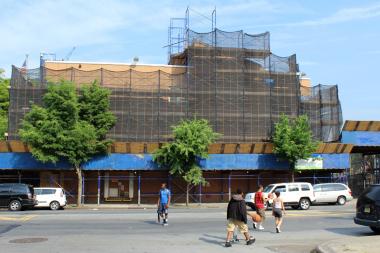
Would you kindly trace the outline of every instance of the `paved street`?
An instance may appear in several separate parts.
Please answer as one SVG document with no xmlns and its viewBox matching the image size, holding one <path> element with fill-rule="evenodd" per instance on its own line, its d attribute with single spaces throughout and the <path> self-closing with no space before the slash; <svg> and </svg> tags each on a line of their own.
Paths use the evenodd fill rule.
<svg viewBox="0 0 380 253">
<path fill-rule="evenodd" d="M 254 232 L 257 242 L 254 246 L 247 246 L 242 242 L 234 244 L 232 248 L 227 249 L 223 247 L 225 236 L 225 210 L 220 208 L 198 209 L 170 209 L 169 227 L 164 227 L 156 223 L 156 215 L 154 210 L 140 210 L 108 209 L 104 210 L 82 209 L 69 209 L 55 212 L 48 210 L 29 211 L 14 213 L 4 210 L 0 210 L 0 239 L 1 251 L 9 253 L 18 252 L 158 252 L 179 252 L 183 253 L 208 252 L 258 252 L 262 253 L 269 252 L 299 253 L 310 252 L 317 244 L 330 240 L 340 238 L 367 236 L 372 235 L 369 229 L 354 224 L 352 220 L 354 213 L 354 205 L 352 203 L 345 206 L 313 206 L 309 211 L 288 210 L 283 227 L 283 234 L 274 234 L 273 218 L 267 213 L 268 218 L 265 224 L 265 230 Z"/>
</svg>

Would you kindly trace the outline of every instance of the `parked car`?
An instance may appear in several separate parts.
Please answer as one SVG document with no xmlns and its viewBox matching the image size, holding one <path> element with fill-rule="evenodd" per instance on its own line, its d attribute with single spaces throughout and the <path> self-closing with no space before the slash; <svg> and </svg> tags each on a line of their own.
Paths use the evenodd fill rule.
<svg viewBox="0 0 380 253">
<path fill-rule="evenodd" d="M 34 189 L 36 197 L 37 203 L 36 207 L 48 207 L 52 210 L 57 210 L 66 206 L 67 202 L 66 195 L 63 189 L 61 188 L 51 188 L 39 187 Z"/>
<path fill-rule="evenodd" d="M 324 183 L 322 184 L 317 184 L 313 186 L 316 200 L 315 204 L 316 203 L 329 203 L 341 205 L 344 205 L 347 201 L 351 201 L 353 199 L 351 190 L 347 185 L 339 183 Z"/>
<path fill-rule="evenodd" d="M 5 183 L 0 185 L 0 207 L 8 207 L 12 211 L 19 211 L 25 208 L 34 207 L 36 204 L 33 187 L 29 185 L 17 183 Z"/>
<path fill-rule="evenodd" d="M 281 197 L 283 200 L 285 206 L 290 206 L 295 209 L 301 208 L 302 210 L 306 210 L 310 208 L 311 203 L 315 202 L 315 198 L 313 188 L 310 183 L 300 182 L 295 182 L 293 183 L 286 183 L 272 184 L 265 187 L 263 191 L 264 196 L 267 200 L 267 206 L 271 206 L 273 202 L 273 198 L 275 198 L 275 192 L 281 192 Z M 245 199 L 247 205 L 253 208 L 254 206 L 254 199 L 255 193 L 247 193 Z"/>
<path fill-rule="evenodd" d="M 380 234 L 380 184 L 376 184 L 378 185 L 373 185 L 364 190 L 364 191 L 359 197 L 357 201 L 356 210 L 356 217 L 354 218 L 354 222 L 360 225 L 369 226 L 375 233 Z"/>
</svg>

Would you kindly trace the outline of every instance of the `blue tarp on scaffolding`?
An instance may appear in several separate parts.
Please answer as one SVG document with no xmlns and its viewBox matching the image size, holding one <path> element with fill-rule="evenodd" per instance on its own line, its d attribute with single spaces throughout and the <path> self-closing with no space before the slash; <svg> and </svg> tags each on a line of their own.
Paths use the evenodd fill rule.
<svg viewBox="0 0 380 253">
<path fill-rule="evenodd" d="M 288 163 L 280 161 L 273 155 L 269 154 L 211 154 L 208 159 L 203 159 L 199 161 L 200 166 L 205 170 L 284 170 L 288 169 Z M 147 154 L 111 154 L 107 156 L 97 157 L 84 164 L 83 169 L 86 170 L 160 170 L 152 160 L 152 156 Z M 0 169 L 35 170 L 46 170 L 71 169 L 71 166 L 66 162 L 60 162 L 54 165 L 50 163 L 44 164 L 35 160 L 30 153 L 0 153 Z M 350 167 L 350 163 L 349 154 L 321 154 L 323 161 L 323 169 L 345 169 Z"/>
<path fill-rule="evenodd" d="M 341 136 L 341 141 L 342 143 L 353 144 L 357 146 L 380 146 L 380 132 L 378 131 L 342 131 Z"/>
</svg>

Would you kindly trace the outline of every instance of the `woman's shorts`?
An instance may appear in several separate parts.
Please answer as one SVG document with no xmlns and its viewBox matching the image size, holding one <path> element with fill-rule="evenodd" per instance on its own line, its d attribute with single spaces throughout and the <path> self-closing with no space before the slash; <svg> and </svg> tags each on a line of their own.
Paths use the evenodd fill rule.
<svg viewBox="0 0 380 253">
<path fill-rule="evenodd" d="M 283 214 L 282 215 L 282 210 L 280 209 L 275 208 L 273 211 L 273 213 L 274 217 L 278 218 L 282 218 Z"/>
</svg>

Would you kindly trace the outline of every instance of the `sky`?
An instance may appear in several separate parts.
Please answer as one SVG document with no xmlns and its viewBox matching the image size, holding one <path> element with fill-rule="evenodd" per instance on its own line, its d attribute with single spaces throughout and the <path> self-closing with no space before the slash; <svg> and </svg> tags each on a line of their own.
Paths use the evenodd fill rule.
<svg viewBox="0 0 380 253">
<path fill-rule="evenodd" d="M 305 72 L 312 80 L 313 85 L 322 84 L 338 84 L 344 120 L 380 120 L 380 82 L 377 75 L 380 69 L 380 1 L 352 0 L 321 0 L 317 1 L 269 0 L 184 1 L 176 0 L 145 1 L 109 0 L 104 1 L 72 0 L 38 0 L 0 0 L 0 67 L 6 70 L 5 76 L 10 77 L 12 65 L 21 66 L 27 53 L 29 57 L 28 68 L 39 67 L 39 56 L 41 52 L 57 54 L 57 59 L 64 59 L 75 46 L 70 61 L 131 62 L 137 55 L 139 63 L 160 64 L 167 64 L 167 34 L 170 18 L 183 18 L 187 7 L 190 6 L 190 29 L 204 33 L 212 30 L 211 13 L 216 8 L 217 29 L 228 31 L 244 30 L 246 33 L 255 34 L 269 31 L 271 35 L 271 50 L 275 55 L 286 56 L 296 53 L 301 72 Z"/>
</svg>

